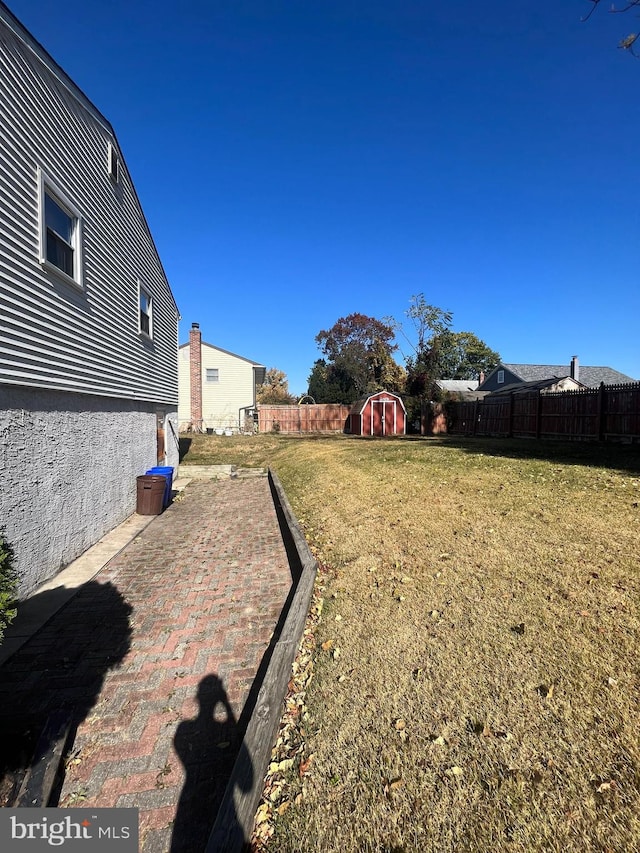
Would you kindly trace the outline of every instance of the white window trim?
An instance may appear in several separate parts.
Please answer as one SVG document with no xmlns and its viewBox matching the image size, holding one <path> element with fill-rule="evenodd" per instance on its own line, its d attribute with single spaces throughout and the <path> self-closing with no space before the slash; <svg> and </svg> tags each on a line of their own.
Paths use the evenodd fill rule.
<svg viewBox="0 0 640 853">
<path fill-rule="evenodd" d="M 504 370 L 499 370 L 497 373 L 497 383 L 499 384 L 503 384 L 505 380 L 505 375 Z"/>
<path fill-rule="evenodd" d="M 219 383 L 220 379 L 219 374 L 219 368 L 205 368 L 205 381 L 208 383 Z M 209 379 L 209 371 L 213 371 L 216 370 L 216 377 Z"/>
<path fill-rule="evenodd" d="M 138 328 L 141 335 L 150 340 L 153 340 L 153 297 L 149 289 L 147 288 L 138 279 L 138 301 L 137 305 L 138 315 Z M 142 311 L 141 306 L 142 296 L 144 293 L 148 299 L 149 303 L 148 319 L 149 317 L 149 331 L 147 332 L 142 328 L 141 317 Z"/>
<path fill-rule="evenodd" d="M 82 216 L 78 208 L 71 202 L 67 196 L 49 177 L 42 169 L 38 166 L 38 208 L 39 230 L 39 261 L 42 267 L 65 282 L 83 290 L 83 223 Z M 76 220 L 73 237 L 74 265 L 74 275 L 70 276 L 56 265 L 46 259 L 46 247 L 47 243 L 45 213 L 45 194 L 50 195 L 58 205 Z"/>
</svg>

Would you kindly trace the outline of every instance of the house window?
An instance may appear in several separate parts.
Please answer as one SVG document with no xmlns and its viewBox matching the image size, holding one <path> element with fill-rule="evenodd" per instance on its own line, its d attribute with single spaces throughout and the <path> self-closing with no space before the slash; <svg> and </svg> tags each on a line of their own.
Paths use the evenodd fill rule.
<svg viewBox="0 0 640 853">
<path fill-rule="evenodd" d="M 206 368 L 206 382 L 219 382 L 219 368 Z"/>
<path fill-rule="evenodd" d="M 139 326 L 140 332 L 152 338 L 152 298 L 148 291 L 141 285 L 139 287 Z"/>
<path fill-rule="evenodd" d="M 81 218 L 79 211 L 63 193 L 39 169 L 40 248 L 40 262 L 47 269 L 78 285 L 82 286 Z"/>
<path fill-rule="evenodd" d="M 497 383 L 499 384 L 503 384 L 505 380 L 504 377 L 504 370 L 499 370 L 497 374 Z"/>
</svg>

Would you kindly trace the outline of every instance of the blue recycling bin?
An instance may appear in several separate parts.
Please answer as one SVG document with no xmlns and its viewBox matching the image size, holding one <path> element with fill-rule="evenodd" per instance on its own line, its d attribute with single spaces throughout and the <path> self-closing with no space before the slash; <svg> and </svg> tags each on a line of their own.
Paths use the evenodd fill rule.
<svg viewBox="0 0 640 853">
<path fill-rule="evenodd" d="M 145 473 L 148 475 L 160 475 L 165 477 L 166 481 L 166 485 L 164 495 L 163 508 L 167 507 L 171 501 L 172 487 L 173 476 L 174 468 L 170 466 L 157 466 L 150 469 Z"/>
</svg>

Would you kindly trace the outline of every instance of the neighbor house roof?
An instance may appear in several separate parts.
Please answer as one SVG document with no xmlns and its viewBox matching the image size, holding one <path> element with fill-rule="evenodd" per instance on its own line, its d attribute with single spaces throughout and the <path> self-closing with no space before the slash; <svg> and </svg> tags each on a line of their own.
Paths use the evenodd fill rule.
<svg viewBox="0 0 640 853">
<path fill-rule="evenodd" d="M 478 380 L 463 380 L 443 379 L 439 379 L 434 382 L 441 390 L 456 393 L 462 393 L 476 390 L 479 384 Z"/>
<path fill-rule="evenodd" d="M 560 378 L 569 376 L 571 372 L 569 365 L 546 365 L 501 363 L 485 378 L 486 383 L 498 370 L 506 369 L 519 378 L 524 382 L 533 382 L 553 378 Z M 578 379 L 581 383 L 589 387 L 595 387 L 603 383 L 607 385 L 628 383 L 636 381 L 633 378 L 609 367 L 586 366 L 579 365 Z"/>
<path fill-rule="evenodd" d="M 575 380 L 568 376 L 562 377 L 551 377 L 544 379 L 511 384 L 502 386 L 497 390 L 490 392 L 487 396 L 494 397 L 500 395 L 510 394 L 511 392 L 555 390 L 576 390 L 588 387 L 581 382 Z"/>
<path fill-rule="evenodd" d="M 202 340 L 201 345 L 205 346 L 246 362 L 256 367 L 264 367 L 264 365 L 260 363 L 217 346 L 208 343 Z M 189 341 L 184 344 L 180 345 L 179 349 L 182 349 L 191 345 Z"/>
</svg>

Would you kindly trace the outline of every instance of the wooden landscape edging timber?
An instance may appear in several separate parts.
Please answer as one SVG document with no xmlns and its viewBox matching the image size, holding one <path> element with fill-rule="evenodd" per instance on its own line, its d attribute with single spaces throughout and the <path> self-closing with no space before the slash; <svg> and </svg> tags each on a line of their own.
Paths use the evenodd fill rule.
<svg viewBox="0 0 640 853">
<path fill-rule="evenodd" d="M 292 591 L 285 606 L 286 613 L 282 630 L 275 644 L 233 769 L 204 853 L 238 853 L 245 848 L 251 835 L 269 761 L 276 738 L 293 664 L 304 628 L 312 597 L 317 569 L 317 565 L 288 501 L 277 475 L 269 469 L 268 476 L 281 531 L 294 576 Z"/>
<path fill-rule="evenodd" d="M 58 710 L 49 715 L 34 750 L 34 763 L 27 768 L 14 807 L 41 808 L 47 807 L 59 773 L 63 755 L 72 727 L 72 721 L 70 713 L 64 710 Z"/>
</svg>

